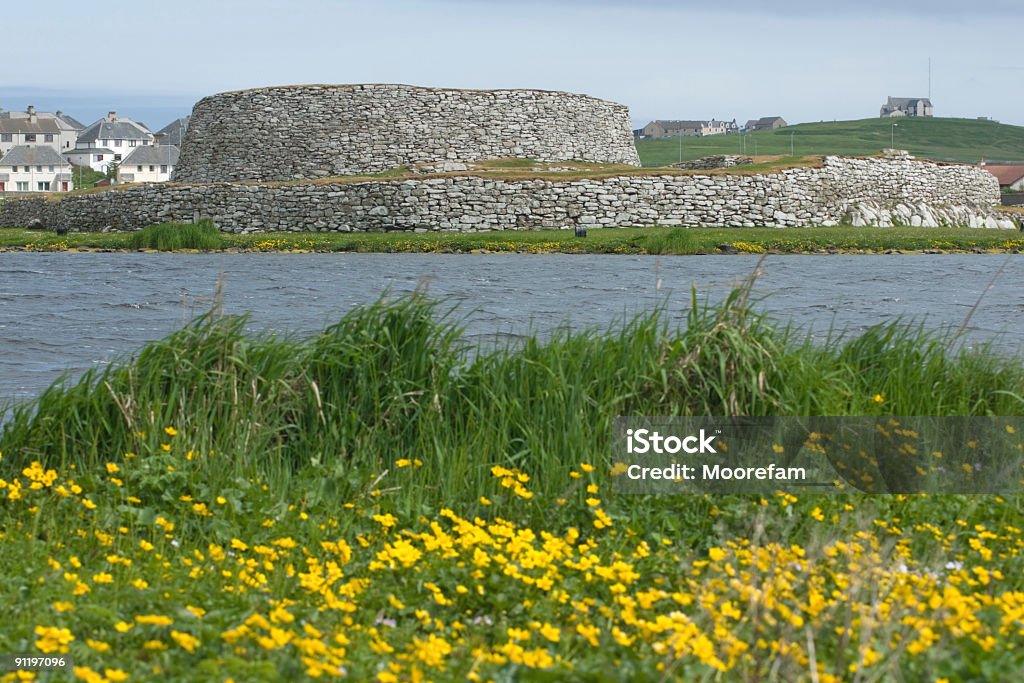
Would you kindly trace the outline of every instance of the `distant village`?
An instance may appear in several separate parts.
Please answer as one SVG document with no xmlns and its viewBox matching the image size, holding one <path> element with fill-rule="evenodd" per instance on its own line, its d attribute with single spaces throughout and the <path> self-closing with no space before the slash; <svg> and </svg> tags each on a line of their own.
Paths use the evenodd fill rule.
<svg viewBox="0 0 1024 683">
<path fill-rule="evenodd" d="M 639 129 L 633 131 L 634 139 L 653 139 L 699 137 L 740 133 L 746 133 L 783 128 L 788 125 L 782 116 L 769 116 L 748 120 L 744 126 L 740 127 L 735 118 L 730 121 L 709 120 L 656 120 Z M 934 117 L 934 108 L 929 98 L 899 98 L 890 96 L 880 110 L 880 118 L 921 117 Z"/>
<path fill-rule="evenodd" d="M 83 168 L 105 175 L 97 184 L 144 182 L 165 182 L 172 178 L 189 117 L 176 120 L 154 133 L 143 124 L 113 112 L 87 126 L 62 111 L 43 112 L 30 105 L 23 111 L 7 111 L 0 108 L 0 192 L 70 192 L 81 182 Z"/>
</svg>

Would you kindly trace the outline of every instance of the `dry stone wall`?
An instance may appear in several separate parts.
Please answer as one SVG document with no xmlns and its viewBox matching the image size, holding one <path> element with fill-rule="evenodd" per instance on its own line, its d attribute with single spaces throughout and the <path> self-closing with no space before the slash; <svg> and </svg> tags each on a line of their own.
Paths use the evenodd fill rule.
<svg viewBox="0 0 1024 683">
<path fill-rule="evenodd" d="M 821 168 L 802 168 L 761 175 L 658 175 L 622 176 L 599 180 L 504 180 L 471 176 L 422 177 L 412 180 L 314 184 L 265 185 L 230 183 L 196 185 L 152 184 L 87 195 L 67 196 L 57 203 L 39 199 L 7 200 L 0 209 L 0 226 L 24 226 L 37 217 L 47 226 L 81 230 L 138 229 L 152 223 L 211 217 L 222 230 L 232 232 L 291 231 L 462 231 L 648 225 L 715 226 L 796 226 L 849 224 L 872 225 L 963 225 L 973 227 L 1016 227 L 1011 218 L 992 211 L 999 200 L 998 180 L 984 169 L 967 166 L 947 166 L 909 160 L 855 159 L 828 157 Z"/>
<path fill-rule="evenodd" d="M 175 172 L 176 182 L 195 183 L 230 181 L 281 181 L 378 172 L 422 162 L 469 161 L 517 156 L 546 161 L 576 160 L 639 165 L 627 106 L 579 94 L 530 90 L 477 91 L 427 88 L 404 85 L 312 85 L 275 87 L 224 93 L 204 98 L 195 105 Z"/>
</svg>

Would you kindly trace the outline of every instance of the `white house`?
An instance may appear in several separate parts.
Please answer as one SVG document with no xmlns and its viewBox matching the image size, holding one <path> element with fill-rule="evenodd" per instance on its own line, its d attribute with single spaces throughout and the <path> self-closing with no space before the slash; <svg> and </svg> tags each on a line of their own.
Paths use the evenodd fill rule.
<svg viewBox="0 0 1024 683">
<path fill-rule="evenodd" d="M 91 160 L 88 165 L 94 170 L 104 172 L 111 162 L 120 164 L 124 158 L 136 148 L 153 144 L 154 134 L 142 124 L 126 118 L 120 118 L 113 110 L 107 116 L 96 121 L 81 132 L 78 137 L 75 150 L 71 154 L 78 158 L 85 158 L 80 150 L 96 150 L 95 154 L 90 153 Z"/>
<path fill-rule="evenodd" d="M 73 189 L 71 167 L 58 153 L 48 146 L 17 146 L 8 151 L 0 160 L 0 192 L 67 192 Z"/>
<path fill-rule="evenodd" d="M 45 145 L 59 152 L 75 148 L 79 132 L 85 127 L 81 123 L 60 111 L 53 113 L 36 111 L 34 105 L 29 105 L 24 112 L 4 111 L 0 112 L 0 155 L 6 154 L 12 147 L 25 145 L 30 146 Z"/>
<path fill-rule="evenodd" d="M 179 149 L 172 145 L 150 145 L 142 147 L 138 147 L 122 160 L 118 168 L 117 183 L 167 182 L 171 178 L 179 156 Z"/>
<path fill-rule="evenodd" d="M 102 148 L 88 148 L 74 149 L 67 152 L 64 155 L 68 162 L 77 166 L 85 166 L 100 172 L 106 172 L 107 167 L 110 163 L 115 161 L 113 151 L 109 149 L 100 147 Z"/>
</svg>

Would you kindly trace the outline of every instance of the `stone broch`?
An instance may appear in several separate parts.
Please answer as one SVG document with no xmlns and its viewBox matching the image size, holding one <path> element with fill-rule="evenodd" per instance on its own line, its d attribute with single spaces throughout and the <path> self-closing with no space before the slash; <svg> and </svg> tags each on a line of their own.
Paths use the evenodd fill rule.
<svg viewBox="0 0 1024 683">
<path fill-rule="evenodd" d="M 274 87 L 224 93 L 206 97 L 195 105 L 174 177 L 176 182 L 199 183 L 226 181 L 281 181 L 378 172 L 425 162 L 461 162 L 510 157 L 531 158 L 545 162 L 570 160 L 641 165 L 633 143 L 629 112 L 627 106 L 579 94 L 534 90 L 456 90 L 397 85 L 309 85 Z"/>
</svg>

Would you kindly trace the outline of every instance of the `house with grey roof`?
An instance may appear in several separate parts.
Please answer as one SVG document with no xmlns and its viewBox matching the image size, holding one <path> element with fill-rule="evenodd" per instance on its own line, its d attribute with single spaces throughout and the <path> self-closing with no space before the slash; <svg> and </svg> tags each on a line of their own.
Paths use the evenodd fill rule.
<svg viewBox="0 0 1024 683">
<path fill-rule="evenodd" d="M 117 178 L 117 183 L 134 183 L 165 182 L 171 179 L 179 157 L 179 147 L 172 145 L 150 145 L 137 148 L 124 158 L 118 167 Z"/>
<path fill-rule="evenodd" d="M 756 120 L 748 120 L 744 128 L 745 132 L 754 132 L 764 130 L 773 130 L 788 126 L 787 122 L 781 117 L 777 116 L 771 116 L 769 117 L 762 117 Z"/>
<path fill-rule="evenodd" d="M 119 163 L 114 161 L 114 153 L 111 149 L 100 147 L 92 147 L 69 150 L 63 154 L 68 162 L 76 166 L 84 166 L 100 172 L 106 172 L 108 166 L 112 163 Z"/>
<path fill-rule="evenodd" d="M 74 148 L 79 134 L 84 127 L 72 117 L 65 115 L 61 110 L 54 113 L 46 112 L 37 112 L 33 105 L 29 105 L 24 112 L 17 111 L 0 111 L 0 155 L 6 154 L 12 147 L 24 145 L 32 146 L 43 145 L 50 147 L 58 152 Z"/>
<path fill-rule="evenodd" d="M 49 146 L 43 145 L 29 146 L 24 145 L 14 147 L 0 158 L 0 192 L 67 192 L 73 189 L 71 166 L 64 158 Z"/>
<path fill-rule="evenodd" d="M 880 118 L 905 117 L 933 117 L 933 106 L 929 98 L 895 98 L 890 96 L 880 110 Z"/>
<path fill-rule="evenodd" d="M 713 120 L 660 120 L 652 121 L 639 131 L 640 137 L 654 139 L 684 137 L 700 137 L 712 135 L 725 134 L 736 129 L 735 119 L 731 122 Z"/>
<path fill-rule="evenodd" d="M 146 126 L 130 119 L 117 116 L 116 112 L 110 111 L 106 117 L 100 119 L 89 126 L 79 134 L 75 150 L 76 155 L 81 150 L 106 149 L 110 154 L 100 153 L 103 158 L 89 164 L 93 170 L 103 172 L 111 162 L 118 164 L 136 148 L 154 144 L 154 135 Z"/>
<path fill-rule="evenodd" d="M 180 148 L 185 136 L 191 116 L 187 115 L 176 120 L 159 130 L 156 134 L 159 138 L 159 144 L 172 145 Z"/>
</svg>

